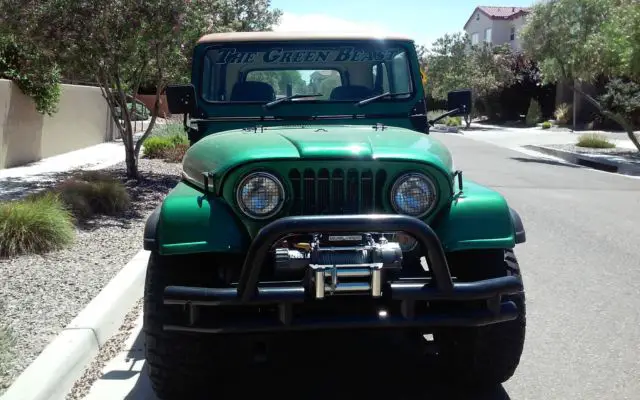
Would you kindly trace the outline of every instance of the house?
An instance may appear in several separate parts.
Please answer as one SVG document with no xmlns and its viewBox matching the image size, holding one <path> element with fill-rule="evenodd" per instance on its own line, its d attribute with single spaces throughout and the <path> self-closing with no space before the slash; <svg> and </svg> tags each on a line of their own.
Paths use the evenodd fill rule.
<svg viewBox="0 0 640 400">
<path fill-rule="evenodd" d="M 468 35 L 473 46 L 482 42 L 487 42 L 493 45 L 498 45 L 509 44 L 513 50 L 521 50 L 521 43 L 518 37 L 518 32 L 523 26 L 530 11 L 530 8 L 520 7 L 509 7 L 477 6 L 464 26 L 464 30 Z"/>
</svg>

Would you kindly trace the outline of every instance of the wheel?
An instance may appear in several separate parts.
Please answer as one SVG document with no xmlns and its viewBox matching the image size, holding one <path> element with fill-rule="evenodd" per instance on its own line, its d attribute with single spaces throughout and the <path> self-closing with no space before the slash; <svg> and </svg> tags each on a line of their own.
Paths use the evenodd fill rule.
<svg viewBox="0 0 640 400">
<path fill-rule="evenodd" d="M 525 294 L 503 296 L 503 301 L 513 301 L 519 309 L 518 317 L 512 321 L 480 327 L 447 329 L 437 331 L 434 336 L 439 349 L 438 357 L 449 380 L 475 386 L 494 386 L 502 383 L 511 378 L 519 364 L 524 345 L 526 325 Z M 449 264 L 452 276 L 457 277 L 459 281 L 472 281 L 512 275 L 521 278 L 518 262 L 513 250 L 468 251 L 449 254 Z"/>
<path fill-rule="evenodd" d="M 245 366 L 255 359 L 255 337 L 251 335 L 238 336 L 171 332 L 163 331 L 163 324 L 174 322 L 178 316 L 179 307 L 168 308 L 162 304 L 162 295 L 166 285 L 204 285 L 215 283 L 215 278 L 211 278 L 217 260 L 203 256 L 196 255 L 180 256 L 163 256 L 152 252 L 148 263 L 145 286 L 143 331 L 145 339 L 145 353 L 149 376 L 153 390 L 160 399 L 210 399 L 214 387 L 216 395 L 222 395 L 218 388 L 225 380 L 226 374 L 232 374 L 235 366 Z"/>
</svg>

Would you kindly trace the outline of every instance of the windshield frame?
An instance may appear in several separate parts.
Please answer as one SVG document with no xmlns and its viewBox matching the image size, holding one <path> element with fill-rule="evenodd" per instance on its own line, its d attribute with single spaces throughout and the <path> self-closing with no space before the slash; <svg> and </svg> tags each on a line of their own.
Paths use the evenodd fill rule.
<svg viewBox="0 0 640 400">
<path fill-rule="evenodd" d="M 398 98 L 392 96 L 360 107 L 364 108 L 374 104 L 379 105 L 388 103 L 397 104 L 414 103 L 421 92 L 418 87 L 422 83 L 416 80 L 416 73 L 412 58 L 414 56 L 415 48 L 412 42 L 404 40 L 386 40 L 382 41 L 374 39 L 364 40 L 340 40 L 278 40 L 257 42 L 253 41 L 241 41 L 225 43 L 212 43 L 200 44 L 197 52 L 199 61 L 197 70 L 193 71 L 192 81 L 196 80 L 198 84 L 194 85 L 197 91 L 198 101 L 208 105 L 214 105 L 220 107 L 260 106 L 268 103 L 264 101 L 230 101 L 212 100 L 205 97 L 203 83 L 207 79 L 206 75 L 213 76 L 205 68 L 206 56 L 209 51 L 222 48 L 235 46 L 240 47 L 246 46 L 265 47 L 283 47 L 299 45 L 320 46 L 342 46 L 346 47 L 369 46 L 375 48 L 382 42 L 382 47 L 389 47 L 400 48 L 406 56 L 406 62 L 408 83 L 411 87 L 411 93 L 408 97 Z M 282 103 L 280 107 L 295 107 L 301 105 L 315 104 L 325 106 L 335 105 L 356 104 L 358 100 L 305 99 L 300 101 L 286 102 Z M 287 70 L 287 68 L 275 67 L 272 70 Z M 251 71 L 264 69 L 256 68 Z M 322 69 L 319 63 L 318 70 Z M 306 67 L 299 70 L 310 69 Z M 372 62 L 372 66 L 377 65 Z M 334 69 L 328 67 L 324 69 Z"/>
</svg>

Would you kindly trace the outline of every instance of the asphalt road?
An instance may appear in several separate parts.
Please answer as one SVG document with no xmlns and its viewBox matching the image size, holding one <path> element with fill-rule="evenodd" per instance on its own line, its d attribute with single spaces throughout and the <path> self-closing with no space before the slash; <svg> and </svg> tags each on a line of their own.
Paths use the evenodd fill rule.
<svg viewBox="0 0 640 400">
<path fill-rule="evenodd" d="M 591 170 L 530 156 L 505 148 L 455 135 L 434 134 L 452 149 L 457 169 L 462 169 L 466 177 L 501 192 L 512 206 L 520 212 L 526 228 L 528 242 L 516 248 L 524 277 L 527 293 L 528 321 L 526 345 L 521 364 L 515 376 L 502 386 L 479 393 L 456 387 L 443 387 L 432 377 L 414 374 L 408 366 L 381 358 L 371 349 L 363 370 L 346 370 L 337 363 L 300 365 L 288 369 L 264 371 L 232 384 L 228 390 L 243 398 L 242 393 L 250 393 L 262 384 L 269 383 L 257 392 L 262 397 L 309 399 L 321 398 L 414 399 L 434 400 L 449 399 L 562 399 L 640 399 L 640 257 L 637 252 L 640 241 L 640 180 Z M 128 399 L 154 399 L 143 374 L 135 373 L 144 369 L 138 339 L 137 366 L 120 367 L 130 372 L 119 376 L 131 383 L 123 393 L 109 392 L 109 380 L 118 380 L 119 372 L 107 373 L 91 398 Z M 309 343 L 309 357 L 316 351 L 332 352 L 331 348 L 318 343 Z"/>
</svg>

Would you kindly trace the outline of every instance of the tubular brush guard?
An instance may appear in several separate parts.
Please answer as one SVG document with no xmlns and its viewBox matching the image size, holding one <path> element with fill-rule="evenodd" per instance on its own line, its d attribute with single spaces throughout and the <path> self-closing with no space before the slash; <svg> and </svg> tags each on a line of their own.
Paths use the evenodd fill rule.
<svg viewBox="0 0 640 400">
<path fill-rule="evenodd" d="M 517 318 L 518 310 L 513 301 L 502 301 L 501 296 L 520 293 L 524 289 L 518 277 L 508 276 L 471 282 L 453 282 L 443 248 L 435 232 L 421 220 L 405 215 L 346 215 L 341 216 L 298 216 L 279 219 L 266 226 L 256 235 L 245 258 L 239 281 L 229 287 L 217 288 L 169 286 L 164 290 L 164 305 L 183 306 L 185 324 L 166 324 L 163 329 L 173 331 L 213 333 L 287 331 L 317 329 L 479 326 L 509 321 Z M 382 292 L 380 297 L 368 296 L 377 309 L 389 309 L 384 313 L 360 311 L 345 316 L 344 312 L 332 314 L 333 307 L 338 310 L 353 298 L 345 296 L 339 300 L 319 298 L 313 285 L 305 285 L 304 281 L 259 282 L 259 276 L 273 244 L 286 235 L 311 233 L 404 232 L 417 240 L 426 258 L 431 276 L 403 278 L 375 283 L 372 272 L 372 286 L 380 285 L 372 293 Z M 219 315 L 233 316 L 233 321 L 219 323 L 226 318 L 215 318 L 216 326 L 197 326 L 198 319 L 204 319 L 199 311 L 203 306 L 225 311 Z M 294 306 L 304 315 L 307 308 L 317 310 L 318 304 L 325 307 L 322 317 L 294 316 Z M 431 302 L 446 302 L 450 305 L 442 313 L 415 306 Z M 268 310 L 270 307 L 278 310 L 266 318 L 248 314 L 243 318 L 244 311 Z M 465 303 L 476 303 L 485 301 L 486 307 L 464 307 Z"/>
</svg>

